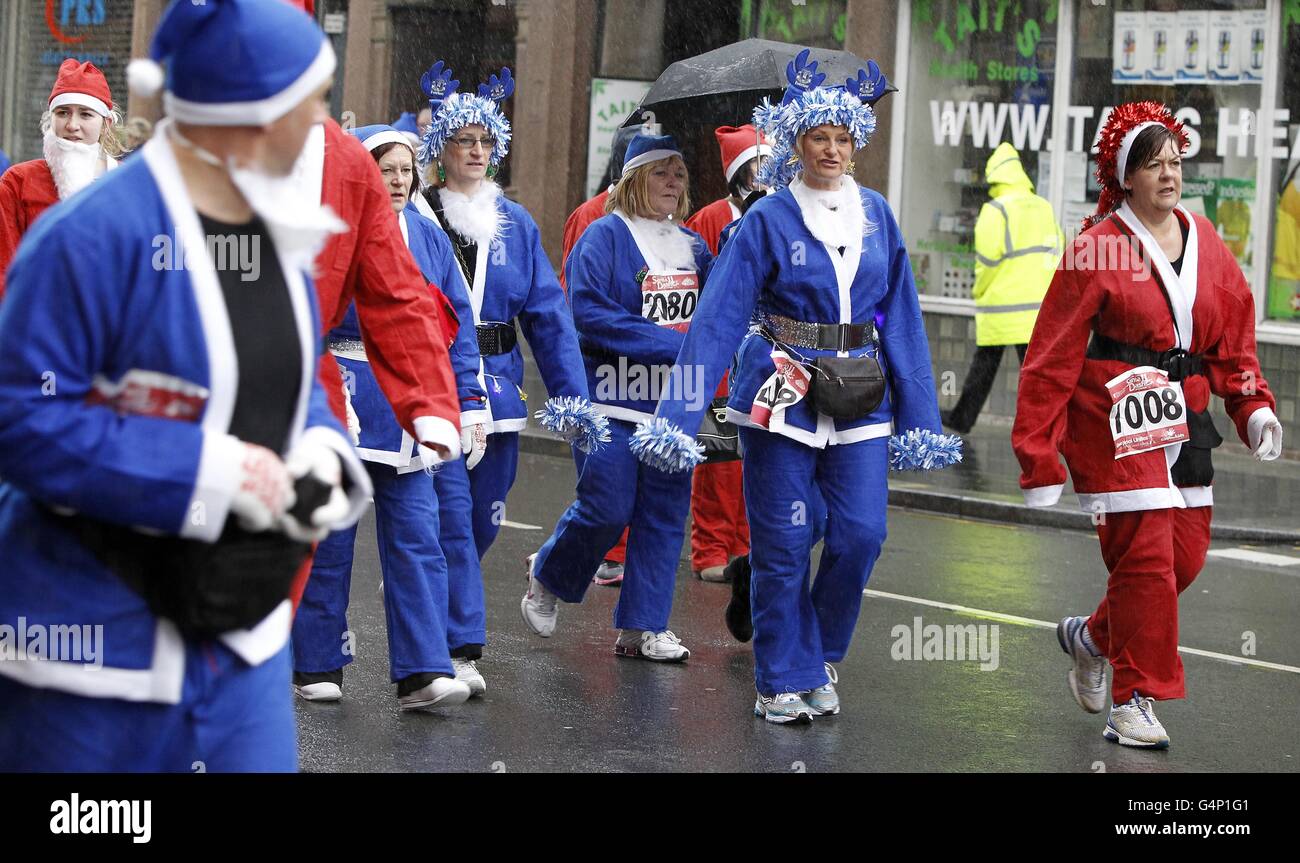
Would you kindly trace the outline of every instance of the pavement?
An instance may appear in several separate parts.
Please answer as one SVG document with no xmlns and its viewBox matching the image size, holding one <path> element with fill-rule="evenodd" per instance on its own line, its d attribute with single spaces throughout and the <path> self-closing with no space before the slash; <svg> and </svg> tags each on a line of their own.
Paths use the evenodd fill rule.
<svg viewBox="0 0 1300 863">
<path fill-rule="evenodd" d="M 490 644 L 480 667 L 488 682 L 487 695 L 462 706 L 402 714 L 389 678 L 384 618 L 371 514 L 358 534 L 350 623 L 359 645 L 338 705 L 296 703 L 301 765 L 305 771 L 484 772 L 700 771 L 823 772 L 835 771 L 1294 772 L 1300 764 L 1300 640 L 1293 635 L 1300 606 L 1300 545 L 1272 545 L 1265 552 L 1231 541 L 1216 541 L 1208 564 L 1181 601 L 1180 638 L 1188 681 L 1188 699 L 1156 705 L 1173 743 L 1165 753 L 1125 749 L 1101 739 L 1105 716 L 1083 714 L 1066 691 L 1067 658 L 1057 645 L 1053 627 L 1063 615 L 1089 613 L 1103 594 L 1106 577 L 1094 535 L 1078 530 L 991 521 L 890 507 L 888 541 L 868 588 L 853 646 L 838 671 L 843 713 L 802 728 L 774 726 L 753 717 L 752 652 L 729 637 L 721 620 L 730 588 L 696 580 L 683 553 L 679 567 L 672 627 L 693 653 L 685 666 L 666 666 L 614 657 L 611 619 L 618 588 L 592 586 L 583 605 L 561 605 L 556 636 L 541 640 L 526 629 L 517 607 L 524 588 L 524 557 L 539 547 L 573 496 L 572 460 L 540 453 L 527 446 L 500 537 L 483 562 Z M 984 488 L 964 488 L 958 476 L 931 481 L 919 490 L 959 489 L 966 496 L 1011 495 L 988 470 Z M 918 637 L 936 644 L 941 633 L 950 647 L 944 659 L 907 658 Z M 984 465 L 993 465 L 999 449 L 981 430 L 971 438 Z M 956 652 L 956 634 L 976 637 L 969 654 Z M 1220 499 L 1221 513 L 1234 513 L 1232 501 Z"/>
</svg>

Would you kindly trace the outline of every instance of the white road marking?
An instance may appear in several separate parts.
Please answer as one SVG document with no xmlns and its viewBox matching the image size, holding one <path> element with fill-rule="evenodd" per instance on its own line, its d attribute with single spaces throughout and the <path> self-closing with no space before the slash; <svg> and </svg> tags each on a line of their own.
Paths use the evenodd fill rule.
<svg viewBox="0 0 1300 863">
<path fill-rule="evenodd" d="M 889 599 L 974 615 L 980 617 L 1014 624 L 1056 630 L 1058 623 L 980 609 L 949 603 L 885 592 L 867 588 L 862 593 L 867 596 Z M 1180 646 L 1179 651 L 1185 654 L 1200 656 L 1236 664 L 1300 674 L 1300 667 L 1263 661 L 1250 658 Z"/>
<path fill-rule="evenodd" d="M 1300 565 L 1300 558 L 1257 551 L 1245 548 L 1230 548 L 1226 549 L 1213 549 L 1208 552 L 1208 556 L 1276 566 L 1293 566 Z"/>
<path fill-rule="evenodd" d="M 503 527 L 507 527 L 525 530 L 543 530 L 543 527 L 534 525 L 506 520 L 502 520 L 500 524 Z"/>
</svg>

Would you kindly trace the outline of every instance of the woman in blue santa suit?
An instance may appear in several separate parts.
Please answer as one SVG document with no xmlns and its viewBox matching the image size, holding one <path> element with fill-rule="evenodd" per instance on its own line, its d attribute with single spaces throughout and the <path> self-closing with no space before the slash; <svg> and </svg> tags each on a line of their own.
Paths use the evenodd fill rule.
<svg viewBox="0 0 1300 863">
<path fill-rule="evenodd" d="M 505 198 L 493 179 L 508 151 L 512 131 L 499 105 L 515 91 L 509 68 L 480 86 L 476 95 L 459 91 L 450 69 L 439 60 L 420 81 L 434 113 L 418 154 L 428 185 L 416 199 L 417 208 L 446 229 L 469 292 L 472 315 L 461 324 L 475 329 L 481 359 L 478 377 L 488 398 L 485 406 L 461 414 L 463 443 L 467 452 L 468 490 L 461 483 L 458 469 L 439 479 L 439 496 L 444 499 L 443 512 L 472 510 L 472 550 L 454 524 L 444 524 L 443 547 L 451 573 L 448 628 L 452 658 L 467 663 L 480 657 L 486 638 L 482 582 L 469 557 L 482 558 L 491 546 L 505 516 L 505 501 L 516 476 L 520 432 L 527 422 L 523 356 L 517 340 L 519 328 L 527 338 L 550 398 L 535 415 L 543 425 L 587 453 L 607 437 L 606 420 L 592 409 L 573 322 L 563 292 L 541 244 L 539 227 L 523 207 Z"/>
<path fill-rule="evenodd" d="M 343 323 L 329 333 L 329 348 L 338 361 L 357 425 L 358 449 L 375 486 L 376 528 L 383 578 L 391 676 L 402 710 L 463 703 L 471 694 L 470 684 L 459 677 L 475 673 L 471 664 L 453 663 L 447 649 L 448 566 L 439 542 L 440 503 L 423 467 L 427 454 L 398 423 L 369 365 L 355 308 L 350 306 Z M 331 534 L 318 548 L 294 626 L 295 691 L 306 700 L 331 701 L 341 698 L 342 668 L 352 660 L 352 652 L 344 649 L 348 627 L 346 618 L 356 525 Z M 442 289 L 461 319 L 470 319 L 469 303 L 450 243 L 438 226 L 416 212 L 409 202 L 417 187 L 414 152 L 406 135 L 389 126 L 375 125 L 352 131 L 376 160 L 390 195 L 393 213 L 412 256 L 425 278 Z M 462 411 L 480 410 L 486 398 L 477 380 L 478 354 L 473 336 L 458 336 L 450 349 Z M 464 469 L 458 459 L 436 470 Z"/>
<path fill-rule="evenodd" d="M 845 657 L 860 608 L 862 592 L 885 539 L 888 467 L 935 468 L 959 458 L 960 441 L 942 435 L 927 340 L 906 251 L 893 213 L 879 193 L 857 186 L 851 175 L 853 150 L 865 146 L 876 122 L 868 101 L 888 85 L 874 63 L 841 86 L 827 86 L 804 50 L 786 69 L 790 85 L 780 106 L 761 105 L 754 121 L 773 141 L 774 157 L 758 179 L 780 189 L 751 206 L 723 247 L 676 363 L 682 370 L 702 368 L 706 386 L 715 386 L 739 345 L 731 375 L 728 417 L 742 426 L 744 492 L 751 529 L 752 601 L 757 715 L 779 724 L 839 713 L 834 665 Z M 675 397 L 661 401 L 656 418 L 636 431 L 632 444 L 641 460 L 668 471 L 689 470 L 700 458 L 692 436 L 701 422 L 702 408 Z M 820 490 L 829 514 L 817 578 L 810 589 L 811 506 L 815 488 Z"/>
<path fill-rule="evenodd" d="M 555 531 L 530 562 L 529 591 L 520 603 L 524 620 L 537 635 L 550 636 L 556 624 L 556 601 L 580 602 L 605 551 L 629 528 L 625 574 L 613 624 L 621 631 L 614 648 L 617 654 L 667 662 L 685 661 L 690 653 L 668 628 L 677 564 L 690 498 L 690 475 L 670 475 L 640 465 L 627 445 L 638 421 L 649 419 L 691 321 L 712 259 L 702 237 L 679 224 L 689 211 L 687 170 L 673 138 L 640 134 L 629 143 L 621 177 L 606 203 L 607 215 L 588 226 L 566 262 L 566 279 L 583 351 L 588 386 L 598 411 L 610 419 L 611 446 L 579 460 L 577 499 L 560 519 Z M 707 406 L 713 391 L 700 388 L 684 391 Z"/>
<path fill-rule="evenodd" d="M 328 40 L 310 18 L 278 0 L 178 0 L 163 14 L 147 60 L 133 62 L 128 78 L 157 90 L 166 64 L 165 118 L 141 155 L 45 217 L 27 236 L 10 271 L 10 291 L 0 313 L 0 538 L 7 560 L 0 574 L 0 632 L 81 626 L 81 643 L 8 642 L 0 660 L 0 770 L 293 771 L 297 761 L 289 679 L 290 583 L 314 541 L 357 520 L 371 491 L 369 481 L 316 379 L 318 315 L 308 270 L 321 241 L 342 223 L 288 179 L 312 127 L 322 121 L 335 62 Z M 227 64 L 231 51 L 262 62 Z"/>
</svg>

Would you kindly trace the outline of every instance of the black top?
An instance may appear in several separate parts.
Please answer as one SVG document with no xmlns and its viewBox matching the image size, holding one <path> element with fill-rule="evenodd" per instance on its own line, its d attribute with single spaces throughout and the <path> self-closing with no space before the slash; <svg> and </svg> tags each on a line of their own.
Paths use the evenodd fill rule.
<svg viewBox="0 0 1300 863">
<path fill-rule="evenodd" d="M 287 283 L 265 225 L 259 218 L 237 226 L 199 215 L 217 273 L 231 326 L 238 370 L 238 388 L 228 433 L 242 441 L 263 446 L 283 456 L 287 445 L 303 377 L 301 345 Z"/>
<path fill-rule="evenodd" d="M 1176 217 L 1175 218 L 1179 225 L 1182 236 L 1182 251 L 1177 259 L 1171 262 L 1171 265 L 1176 274 L 1181 275 L 1181 269 L 1185 255 L 1189 232 L 1189 225 Z"/>
<path fill-rule="evenodd" d="M 446 218 L 437 188 L 429 187 L 422 191 L 427 201 L 435 213 L 438 221 L 452 242 L 457 259 L 468 286 L 473 286 L 476 267 L 477 249 L 477 244 L 471 240 L 463 236 L 453 229 Z"/>
</svg>

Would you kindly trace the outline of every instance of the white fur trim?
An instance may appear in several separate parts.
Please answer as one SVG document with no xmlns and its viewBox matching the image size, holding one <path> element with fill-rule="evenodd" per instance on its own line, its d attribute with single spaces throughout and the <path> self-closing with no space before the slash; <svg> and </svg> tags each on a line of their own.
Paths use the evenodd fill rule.
<svg viewBox="0 0 1300 863">
<path fill-rule="evenodd" d="M 299 104 L 333 75 L 336 67 L 336 57 L 328 40 L 323 40 L 318 55 L 305 71 L 289 86 L 270 97 L 255 101 L 214 103 L 198 102 L 178 98 L 169 90 L 163 94 L 164 113 L 179 121 L 197 125 L 227 126 L 248 125 L 265 125 L 275 122 Z"/>
<path fill-rule="evenodd" d="M 50 111 L 65 105 L 77 105 L 89 107 L 102 117 L 107 117 L 112 113 L 108 105 L 98 98 L 88 94 L 72 92 L 65 92 L 51 99 L 48 106 Z"/>
<path fill-rule="evenodd" d="M 165 83 L 165 72 L 162 66 L 152 59 L 144 58 L 138 58 L 130 61 L 126 70 L 128 89 L 132 92 L 145 97 L 152 97 L 157 95 L 162 89 Z"/>
<path fill-rule="evenodd" d="M 770 156 L 772 152 L 771 146 L 766 144 L 760 144 L 744 149 L 726 168 L 725 173 L 726 181 L 730 183 L 736 172 L 751 159 L 765 155 Z"/>
<path fill-rule="evenodd" d="M 481 252 L 501 235 L 504 217 L 497 205 L 497 200 L 501 195 L 501 189 L 496 183 L 484 180 L 473 197 L 452 191 L 445 187 L 439 190 L 439 197 L 447 222 L 453 230 L 475 243 Z M 476 265 L 476 274 L 479 269 Z"/>
<path fill-rule="evenodd" d="M 407 133 L 389 129 L 379 132 L 361 141 L 368 151 L 372 152 L 379 147 L 389 143 L 396 143 L 411 147 L 411 141 Z"/>
<path fill-rule="evenodd" d="M 1063 492 L 1064 484 L 1022 489 L 1026 505 L 1035 508 L 1052 506 L 1059 502 Z"/>
<path fill-rule="evenodd" d="M 679 151 L 667 149 L 652 150 L 639 154 L 624 164 L 622 168 L 622 176 L 627 176 L 628 172 L 638 167 L 675 156 L 680 158 L 682 155 Z"/>
<path fill-rule="evenodd" d="M 1167 487 L 1145 488 L 1092 494 L 1078 493 L 1078 498 L 1081 508 L 1085 511 L 1093 513 L 1123 512 L 1172 508 L 1186 508 L 1187 505 L 1179 488 L 1172 486 Z"/>
<path fill-rule="evenodd" d="M 1180 487 L 1179 490 L 1184 500 L 1185 508 L 1199 508 L 1213 505 L 1213 490 L 1211 486 L 1196 486 L 1194 487 Z"/>
<path fill-rule="evenodd" d="M 293 615 L 291 602 L 286 599 L 261 621 L 250 628 L 229 632 L 220 636 L 222 642 L 249 664 L 255 666 L 262 664 L 280 652 L 289 639 L 292 625 Z"/>
<path fill-rule="evenodd" d="M 842 177 L 840 188 L 835 191 L 822 191 L 809 188 L 800 176 L 790 184 L 790 188 L 799 206 L 804 223 L 815 238 L 833 248 L 848 247 L 861 240 L 865 223 L 865 216 L 856 184 L 850 177 Z"/>
<path fill-rule="evenodd" d="M 635 216 L 624 217 L 651 272 L 663 272 L 667 270 L 695 271 L 696 267 L 692 238 L 681 230 L 677 223 L 667 219 L 653 220 Z"/>
</svg>

